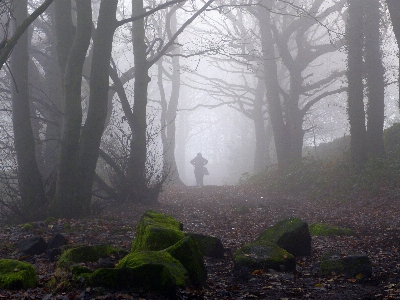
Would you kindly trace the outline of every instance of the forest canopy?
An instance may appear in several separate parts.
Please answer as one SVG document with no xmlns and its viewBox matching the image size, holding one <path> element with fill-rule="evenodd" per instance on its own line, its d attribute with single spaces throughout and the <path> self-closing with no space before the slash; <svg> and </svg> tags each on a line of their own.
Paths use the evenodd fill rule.
<svg viewBox="0 0 400 300">
<path fill-rule="evenodd" d="M 193 169 L 189 162 L 200 152 L 207 158 L 209 172 L 205 183 L 215 185 L 236 184 L 255 174 L 262 174 L 256 181 L 265 187 L 272 182 L 267 170 L 290 170 L 307 156 L 325 160 L 324 147 L 341 144 L 338 153 L 347 159 L 355 174 L 362 174 L 372 159 L 388 159 L 397 142 L 395 136 L 390 143 L 383 132 L 399 121 L 399 72 L 400 3 L 395 0 L 248 0 L 244 1 L 232 0 L 91 0 L 1 1 L 0 58 L 0 91 L 2 98 L 0 110 L 0 183 L 1 187 L 0 208 L 2 219 L 28 221 L 54 217 L 82 217 L 91 215 L 94 202 L 107 201 L 154 204 L 165 185 L 194 185 Z"/>
</svg>

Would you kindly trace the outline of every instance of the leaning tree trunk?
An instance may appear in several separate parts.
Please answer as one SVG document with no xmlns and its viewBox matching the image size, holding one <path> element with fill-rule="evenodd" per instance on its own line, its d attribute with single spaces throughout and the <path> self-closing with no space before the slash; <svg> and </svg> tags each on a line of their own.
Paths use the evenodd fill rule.
<svg viewBox="0 0 400 300">
<path fill-rule="evenodd" d="M 363 3 L 358 0 L 349 0 L 347 31 L 348 47 L 348 69 L 347 73 L 348 83 L 348 116 L 350 125 L 350 129 L 351 141 L 350 139 L 352 161 L 358 170 L 362 168 L 366 161 L 366 140 L 365 117 L 363 98 L 363 76 L 362 72 L 363 62 Z"/>
<path fill-rule="evenodd" d="M 380 2 L 375 0 L 366 0 L 365 7 L 365 59 L 367 82 L 368 99 L 367 118 L 367 130 L 366 135 L 369 155 L 373 157 L 383 157 L 385 154 L 383 138 L 384 112 L 384 89 L 385 85 L 384 78 L 384 67 L 382 61 L 382 55 L 380 47 L 380 22 L 381 18 L 380 11 Z"/>
<path fill-rule="evenodd" d="M 14 82 L 11 83 L 12 89 L 12 115 L 14 135 L 14 144 L 17 157 L 18 169 L 18 180 L 22 203 L 21 211 L 26 219 L 23 221 L 36 220 L 44 217 L 46 200 L 43 185 L 42 178 L 38 168 L 35 152 L 35 143 L 32 128 L 30 114 L 28 74 L 29 57 L 28 54 L 28 34 L 26 31 L 19 39 L 18 44 L 15 46 L 11 56 L 10 67 Z M 16 28 L 27 18 L 27 0 L 14 1 L 14 17 Z"/>
<path fill-rule="evenodd" d="M 79 161 L 78 168 L 78 176 L 79 180 L 77 194 L 81 208 L 80 215 L 86 215 L 90 214 L 90 207 L 93 183 L 101 140 L 104 130 L 108 107 L 109 74 L 112 46 L 114 33 L 117 27 L 116 13 L 118 0 L 101 0 L 100 8 L 96 31 L 93 43 L 93 55 L 91 67 L 89 107 L 86 121 L 81 134 Z"/>
</svg>

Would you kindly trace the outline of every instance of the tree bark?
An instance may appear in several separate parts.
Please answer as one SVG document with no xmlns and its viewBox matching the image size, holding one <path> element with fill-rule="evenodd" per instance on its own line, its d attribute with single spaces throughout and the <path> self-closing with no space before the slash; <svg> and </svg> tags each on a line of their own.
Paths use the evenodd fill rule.
<svg viewBox="0 0 400 300">
<path fill-rule="evenodd" d="M 266 170 L 267 158 L 268 146 L 267 135 L 265 127 L 264 112 L 264 107 L 265 83 L 263 78 L 259 78 L 258 81 L 255 92 L 255 97 L 254 102 L 253 113 L 252 113 L 255 131 L 255 141 L 256 139 L 254 162 L 254 167 L 253 169 L 254 173 L 258 173 L 262 172 Z"/>
<path fill-rule="evenodd" d="M 18 41 L 19 39 L 25 32 L 34 20 L 35 20 L 49 7 L 53 0 L 47 0 L 39 7 L 29 16 L 26 13 L 26 19 L 20 20 L 12 37 L 8 39 L 2 41 L 0 45 L 0 70 L 6 62 Z"/>
<path fill-rule="evenodd" d="M 392 24 L 398 47 L 398 52 L 399 54 L 400 44 L 400 1 L 396 0 L 386 0 L 388 7 Z M 399 108 L 400 106 L 400 68 L 399 71 L 399 99 Z M 400 58 L 400 53 L 399 55 L 399 60 Z"/>
<path fill-rule="evenodd" d="M 176 184 L 183 185 L 183 183 L 180 179 L 175 157 L 176 139 L 176 121 L 181 82 L 180 65 L 179 59 L 180 49 L 177 45 L 171 53 L 173 55 L 171 59 L 172 60 L 171 89 L 170 99 L 168 105 L 164 126 L 166 126 L 166 139 L 164 142 L 165 147 L 164 152 L 165 160 L 164 160 L 168 167 L 169 177 L 170 182 Z M 174 9 L 167 14 L 167 34 L 169 39 L 171 39 L 173 35 L 177 30 L 177 25 L 176 10 Z M 176 38 L 176 44 L 180 43 Z"/>
<path fill-rule="evenodd" d="M 364 8 L 365 12 L 365 59 L 367 83 L 368 104 L 367 109 L 367 129 L 366 136 L 368 148 L 368 154 L 374 157 L 384 157 L 385 154 L 383 138 L 384 112 L 384 97 L 385 83 L 384 74 L 385 72 L 382 60 L 382 55 L 380 47 L 380 22 L 381 18 L 380 11 L 380 2 L 375 0 L 366 0 Z"/>
<path fill-rule="evenodd" d="M 78 168 L 78 176 L 79 180 L 78 191 L 78 198 L 80 202 L 81 210 L 81 214 L 86 215 L 90 213 L 90 206 L 94 176 L 99 153 L 100 142 L 104 131 L 105 121 L 107 116 L 109 81 L 109 72 L 113 39 L 114 33 L 117 27 L 116 13 L 118 0 L 101 0 L 96 32 L 93 43 L 93 55 L 91 68 L 89 105 L 87 117 L 85 124 L 82 130 Z"/>
<path fill-rule="evenodd" d="M 257 16 L 260 25 L 262 48 L 263 60 L 265 79 L 265 83 L 267 91 L 267 95 L 268 111 L 273 132 L 277 157 L 278 165 L 282 166 L 290 160 L 290 138 L 288 130 L 284 121 L 279 92 L 278 75 L 275 52 L 275 44 L 272 33 L 272 29 L 270 24 L 271 20 L 270 10 L 260 7 Z"/>
<path fill-rule="evenodd" d="M 132 27 L 132 33 L 135 69 L 134 96 L 134 103 L 132 112 L 135 123 L 132 132 L 132 136 L 130 154 L 127 178 L 131 185 L 131 191 L 130 196 L 132 201 L 146 201 L 147 196 L 143 194 L 147 186 L 145 170 L 147 153 L 146 140 L 146 132 L 147 126 L 146 122 L 147 112 L 147 90 L 150 79 L 148 75 L 148 70 L 149 66 L 147 60 L 145 37 L 144 18 L 134 21 Z M 143 14 L 144 10 L 142 0 L 132 0 L 133 17 Z"/>
<path fill-rule="evenodd" d="M 65 64 L 65 69 L 63 81 L 64 85 L 63 92 L 64 92 L 63 115 L 61 135 L 61 144 L 57 169 L 57 173 L 56 192 L 52 207 L 54 215 L 66 217 L 74 217 L 81 212 L 81 200 L 77 196 L 77 189 L 80 183 L 80 179 L 77 175 L 80 135 L 82 119 L 81 94 L 82 72 L 87 50 L 89 46 L 91 37 L 92 13 L 91 2 L 84 0 L 76 0 L 77 16 L 77 28 L 73 43 L 69 51 L 65 63 L 63 60 L 66 53 L 65 49 L 59 51 L 61 57 L 60 62 L 61 67 Z M 63 45 L 67 47 L 70 45 Z"/>
<path fill-rule="evenodd" d="M 351 139 L 350 143 L 352 160 L 357 169 L 361 169 L 365 165 L 367 152 L 366 143 L 365 113 L 364 109 L 363 96 L 363 76 L 362 72 L 363 64 L 363 3 L 359 0 L 348 0 L 349 5 L 347 27 L 348 49 L 348 69 L 347 73 L 348 81 L 348 115 L 350 126 L 350 131 Z"/>
<path fill-rule="evenodd" d="M 14 134 L 14 144 L 17 157 L 18 169 L 18 180 L 22 203 L 21 210 L 27 220 L 22 220 L 24 221 L 41 219 L 45 216 L 45 209 L 46 199 L 41 175 L 38 168 L 35 152 L 35 144 L 31 122 L 30 113 L 28 76 L 29 57 L 28 54 L 28 32 L 23 32 L 13 50 L 10 63 L 10 67 L 14 82 L 11 83 L 12 87 L 12 115 Z M 21 29 L 20 24 L 26 20 L 28 15 L 27 8 L 27 0 L 14 1 L 14 18 L 17 31 Z"/>
</svg>

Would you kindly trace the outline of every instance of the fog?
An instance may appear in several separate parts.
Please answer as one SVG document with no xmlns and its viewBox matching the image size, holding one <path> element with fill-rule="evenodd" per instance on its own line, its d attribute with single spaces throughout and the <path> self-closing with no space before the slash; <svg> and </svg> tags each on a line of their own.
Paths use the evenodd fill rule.
<svg viewBox="0 0 400 300">
<path fill-rule="evenodd" d="M 162 185 L 173 184 L 196 185 L 194 166 L 189 162 L 200 152 L 208 161 L 207 167 L 210 174 L 204 177 L 204 185 L 233 185 L 276 164 L 300 159 L 304 152 L 318 157 L 317 146 L 350 134 L 352 117 L 348 113 L 353 88 L 349 91 L 351 72 L 352 33 L 359 29 L 349 26 L 349 8 L 346 0 L 332 1 L 302 0 L 278 1 L 267 0 L 255 1 L 94 1 L 84 3 L 64 1 L 51 4 L 45 12 L 41 12 L 18 41 L 8 61 L 4 60 L 1 75 L 1 155 L 4 178 L 2 184 L 23 191 L 10 197 L 31 197 L 29 187 L 33 182 L 29 178 L 41 178 L 33 185 L 42 187 L 36 192 L 54 200 L 54 211 L 63 210 L 63 204 L 80 197 L 90 204 L 91 196 L 108 199 L 155 199 Z M 378 133 L 399 121 L 398 104 L 398 48 L 386 4 L 382 1 L 381 6 L 365 10 L 374 17 L 367 18 L 361 50 L 364 66 L 361 75 L 361 125 L 378 126 Z M 13 6 L 9 0 L 2 4 L 2 48 L 12 38 L 16 28 L 41 5 L 41 1 L 31 1 Z M 369 106 L 380 112 L 380 105 L 384 105 L 384 112 L 375 117 Z M 371 79 L 381 68 L 385 71 L 381 79 Z M 371 95 L 384 87 L 384 95 Z"/>
</svg>

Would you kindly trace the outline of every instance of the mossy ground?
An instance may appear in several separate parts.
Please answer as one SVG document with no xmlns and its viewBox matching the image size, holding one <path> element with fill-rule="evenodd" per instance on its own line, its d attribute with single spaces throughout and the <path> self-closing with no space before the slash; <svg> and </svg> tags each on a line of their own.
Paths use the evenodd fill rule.
<svg viewBox="0 0 400 300">
<path fill-rule="evenodd" d="M 18 261 L 9 259 L 0 259 L 0 287 L 6 289 L 11 289 L 32 288 L 36 286 L 38 281 L 37 277 L 36 272 L 33 266 L 28 263 Z"/>
<path fill-rule="evenodd" d="M 323 223 L 314 223 L 309 225 L 309 230 L 311 235 L 314 236 L 339 236 L 350 235 L 354 235 L 354 231 L 352 229 L 348 228 L 341 228 L 327 224 Z"/>
</svg>

